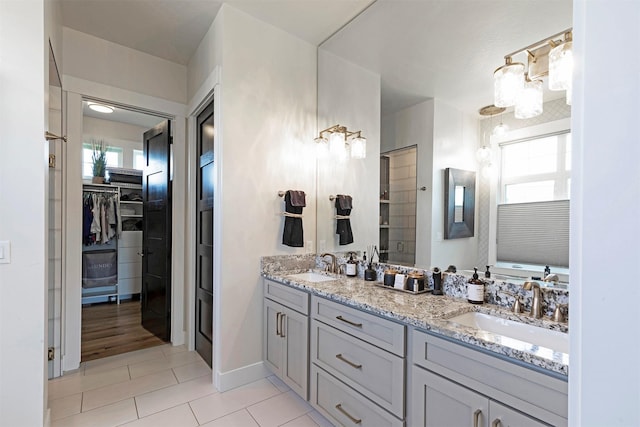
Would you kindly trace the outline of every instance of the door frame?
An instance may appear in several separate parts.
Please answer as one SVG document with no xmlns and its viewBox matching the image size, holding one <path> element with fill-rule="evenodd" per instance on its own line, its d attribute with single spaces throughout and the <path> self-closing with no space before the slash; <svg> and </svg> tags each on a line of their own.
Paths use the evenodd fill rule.
<svg viewBox="0 0 640 427">
<path fill-rule="evenodd" d="M 221 192 L 222 165 L 220 161 L 222 157 L 222 146 L 221 67 L 217 65 L 193 96 L 187 108 L 188 116 L 188 140 L 187 167 L 188 175 L 186 223 L 187 227 L 188 243 L 185 262 L 188 267 L 185 276 L 187 304 L 186 303 L 187 335 L 186 340 L 190 350 L 195 350 L 195 282 L 196 256 L 195 252 L 196 236 L 196 208 L 197 198 L 196 179 L 197 165 L 196 161 L 197 145 L 197 117 L 208 105 L 212 100 L 214 104 L 214 128 L 216 132 L 214 150 L 215 161 L 214 166 L 214 241 L 220 241 L 222 237 L 222 222 L 218 210 L 222 199 Z M 214 243 L 213 254 L 213 304 L 214 308 L 213 319 L 213 339 L 212 372 L 214 385 L 218 388 L 220 372 L 219 368 L 220 352 L 219 338 L 221 333 L 220 320 L 220 297 L 221 245 Z"/>
<path fill-rule="evenodd" d="M 73 371 L 80 366 L 81 352 L 81 241 L 81 231 L 77 226 L 77 215 L 80 215 L 82 187 L 81 171 L 82 139 L 82 97 L 106 100 L 112 103 L 132 107 L 172 119 L 174 142 L 172 154 L 174 167 L 172 171 L 174 192 L 172 203 L 173 212 L 171 278 L 172 305 L 171 320 L 171 344 L 176 345 L 185 344 L 185 337 L 190 335 L 189 324 L 184 323 L 185 281 L 186 274 L 184 249 L 190 247 L 193 235 L 183 232 L 188 224 L 185 208 L 185 191 L 180 190 L 187 188 L 187 168 L 186 105 L 147 95 L 101 84 L 70 76 L 64 75 L 67 98 L 67 150 L 65 162 L 67 166 L 63 178 L 67 196 L 63 202 L 68 214 L 65 219 L 66 245 L 63 256 L 63 267 L 66 277 L 63 288 L 62 322 L 63 326 L 62 345 L 62 372 Z"/>
</svg>

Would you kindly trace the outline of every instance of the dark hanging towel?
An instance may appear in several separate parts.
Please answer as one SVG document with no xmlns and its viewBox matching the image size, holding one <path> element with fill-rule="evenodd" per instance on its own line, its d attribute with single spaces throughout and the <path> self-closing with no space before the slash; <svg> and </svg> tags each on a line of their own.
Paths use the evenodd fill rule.
<svg viewBox="0 0 640 427">
<path fill-rule="evenodd" d="M 337 223 L 336 232 L 339 236 L 339 244 L 343 246 L 354 242 L 350 219 L 337 219 Z M 348 195 L 337 195 L 335 203 L 337 216 L 349 216 L 352 209 L 352 197 Z"/>
<path fill-rule="evenodd" d="M 303 247 L 304 245 L 302 218 L 300 218 L 285 216 L 284 230 L 282 244 L 293 247 Z M 296 214 L 301 215 L 304 207 L 306 206 L 305 197 L 305 192 L 301 191 L 287 190 L 284 197 L 285 205 L 285 212 L 292 214 Z"/>
</svg>

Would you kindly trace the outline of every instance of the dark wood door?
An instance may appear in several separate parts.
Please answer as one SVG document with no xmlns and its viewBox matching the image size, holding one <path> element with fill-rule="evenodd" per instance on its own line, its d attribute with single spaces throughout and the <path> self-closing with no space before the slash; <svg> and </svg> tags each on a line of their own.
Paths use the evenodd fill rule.
<svg viewBox="0 0 640 427">
<path fill-rule="evenodd" d="M 214 107 L 213 101 L 197 116 L 197 193 L 196 246 L 196 291 L 195 310 L 196 350 L 208 364 L 212 366 L 213 316 L 213 248 L 214 236 L 213 229 L 214 205 L 213 201 L 214 192 Z"/>
<path fill-rule="evenodd" d="M 143 235 L 143 248 L 141 310 L 142 326 L 158 337 L 166 341 L 170 340 L 171 310 L 171 228 L 172 218 L 171 203 L 170 154 L 171 134 L 170 121 L 167 120 L 144 133 L 144 145 L 143 152 L 145 160 L 145 167 L 143 175 L 143 214 L 144 218 Z"/>
</svg>

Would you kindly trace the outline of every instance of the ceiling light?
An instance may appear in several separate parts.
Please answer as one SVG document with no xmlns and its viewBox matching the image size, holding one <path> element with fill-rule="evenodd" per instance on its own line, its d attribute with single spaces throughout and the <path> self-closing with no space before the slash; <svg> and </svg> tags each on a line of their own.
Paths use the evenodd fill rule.
<svg viewBox="0 0 640 427">
<path fill-rule="evenodd" d="M 515 106 L 515 118 L 527 118 L 534 117 L 542 113 L 543 96 L 542 89 L 542 77 L 548 77 L 549 90 L 567 90 L 567 104 L 571 104 L 571 83 L 573 63 L 572 52 L 572 30 L 571 28 L 504 56 L 506 63 L 494 72 L 494 105 L 500 107 L 506 107 Z M 527 58 L 527 65 L 517 62 L 513 62 L 513 57 L 519 54 L 525 54 Z M 554 40 L 560 36 L 564 36 L 564 40 Z"/>
<path fill-rule="evenodd" d="M 492 150 L 490 146 L 485 145 L 483 144 L 476 152 L 476 157 L 478 161 L 482 167 L 487 167 L 491 165 L 492 159 Z M 498 107 L 494 105 L 489 105 L 484 107 L 479 110 L 479 114 L 483 116 L 490 116 L 489 128 L 492 129 L 492 133 L 496 132 L 495 131 L 500 125 L 493 129 L 492 119 L 494 115 L 501 114 L 507 109 L 503 107 Z M 488 139 L 484 138 L 483 139 L 488 142 Z"/>
<path fill-rule="evenodd" d="M 89 103 L 88 105 L 90 109 L 97 112 L 109 114 L 114 112 L 114 108 L 112 107 L 100 104 L 93 103 Z"/>
</svg>

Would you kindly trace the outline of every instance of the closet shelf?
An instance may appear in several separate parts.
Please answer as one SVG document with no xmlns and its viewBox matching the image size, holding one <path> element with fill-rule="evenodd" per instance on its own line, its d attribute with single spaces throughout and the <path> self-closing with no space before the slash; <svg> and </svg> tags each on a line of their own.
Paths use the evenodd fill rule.
<svg viewBox="0 0 640 427">
<path fill-rule="evenodd" d="M 144 216 L 141 214 L 121 214 L 122 218 L 141 218 Z"/>
<path fill-rule="evenodd" d="M 123 204 L 137 204 L 141 205 L 144 203 L 141 201 L 136 201 L 120 200 L 120 203 Z"/>
</svg>

